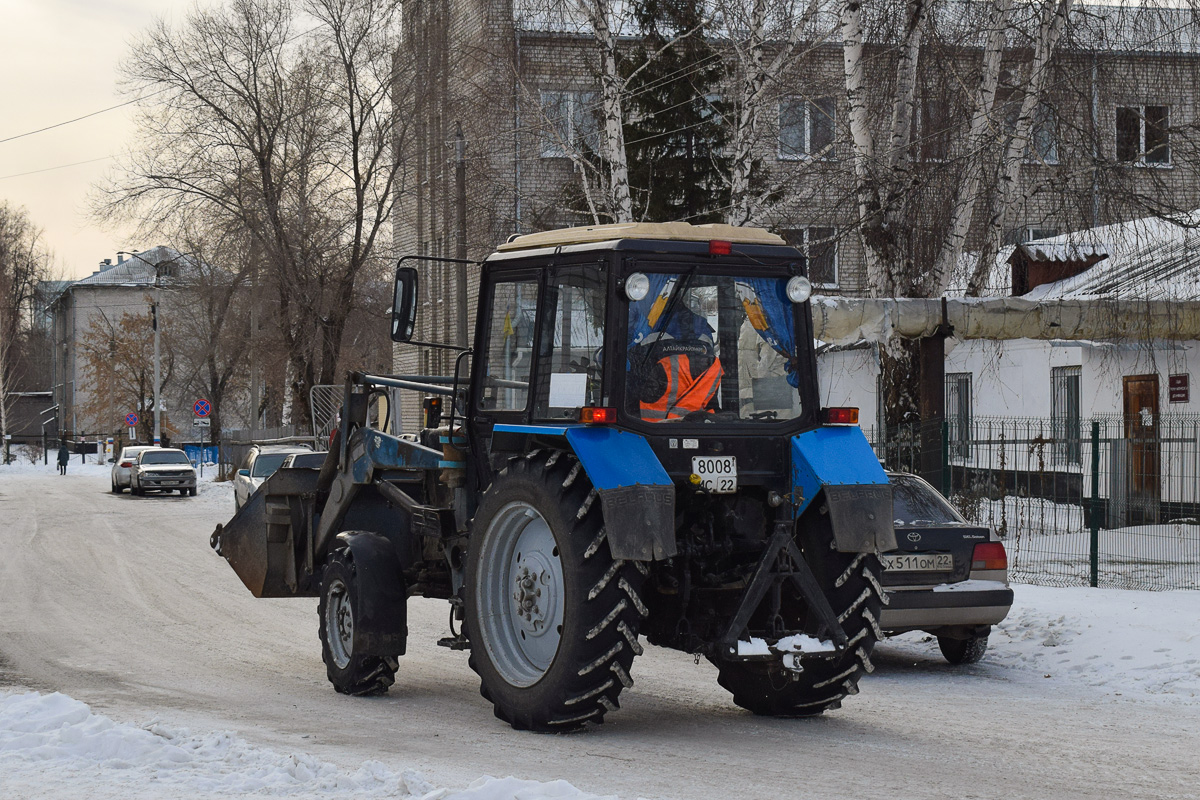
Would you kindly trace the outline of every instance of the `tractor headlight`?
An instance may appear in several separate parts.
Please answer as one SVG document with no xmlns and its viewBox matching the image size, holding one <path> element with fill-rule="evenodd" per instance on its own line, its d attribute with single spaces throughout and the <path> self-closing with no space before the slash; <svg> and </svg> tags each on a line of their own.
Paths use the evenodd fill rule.
<svg viewBox="0 0 1200 800">
<path fill-rule="evenodd" d="M 801 276 L 793 276 L 788 282 L 786 288 L 786 294 L 790 301 L 794 303 L 802 303 L 808 300 L 812 293 L 812 285 L 808 278 Z"/>
<path fill-rule="evenodd" d="M 650 288 L 650 282 L 648 276 L 643 273 L 632 273 L 626 279 L 624 283 L 624 291 L 628 299 L 636 302 L 645 298 Z"/>
</svg>

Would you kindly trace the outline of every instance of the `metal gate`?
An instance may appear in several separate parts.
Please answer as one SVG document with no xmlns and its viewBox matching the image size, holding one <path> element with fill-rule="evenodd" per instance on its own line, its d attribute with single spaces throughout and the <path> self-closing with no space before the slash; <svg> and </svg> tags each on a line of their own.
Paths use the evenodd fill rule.
<svg viewBox="0 0 1200 800">
<path fill-rule="evenodd" d="M 322 445 L 326 444 L 336 425 L 338 412 L 343 401 L 344 385 L 315 385 L 310 388 L 310 404 L 312 424 L 312 433 Z"/>
</svg>

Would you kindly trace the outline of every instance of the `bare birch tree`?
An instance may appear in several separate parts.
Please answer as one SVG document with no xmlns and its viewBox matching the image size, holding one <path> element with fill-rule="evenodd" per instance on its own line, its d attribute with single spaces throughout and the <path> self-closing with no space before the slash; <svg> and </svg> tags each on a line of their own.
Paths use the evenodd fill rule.
<svg viewBox="0 0 1200 800">
<path fill-rule="evenodd" d="M 97 212 L 102 216 L 137 215 L 145 227 L 171 226 L 195 213 L 220 221 L 227 230 L 243 229 L 258 248 L 267 276 L 263 283 L 274 292 L 288 364 L 287 377 L 293 423 L 307 424 L 309 387 L 338 380 L 347 323 L 358 304 L 358 280 L 383 266 L 383 245 L 402 164 L 395 156 L 393 135 L 404 135 L 404 119 L 397 119 L 390 95 L 399 0 L 279 0 L 234 0 L 223 10 L 194 10 L 178 29 L 159 22 L 146 33 L 123 66 L 128 89 L 146 98 L 138 125 L 139 140 L 111 186 L 103 189 Z"/>
</svg>

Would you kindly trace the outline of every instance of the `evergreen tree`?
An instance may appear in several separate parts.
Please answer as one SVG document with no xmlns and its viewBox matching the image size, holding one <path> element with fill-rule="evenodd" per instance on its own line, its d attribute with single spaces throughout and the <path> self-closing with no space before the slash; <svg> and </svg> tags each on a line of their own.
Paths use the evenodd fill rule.
<svg viewBox="0 0 1200 800">
<path fill-rule="evenodd" d="M 720 221 L 728 201 L 725 108 L 719 93 L 726 66 L 702 31 L 691 33 L 703 22 L 704 5 L 700 0 L 636 0 L 635 15 L 643 34 L 641 42 L 628 53 L 623 66 L 629 76 L 670 41 L 670 45 L 632 79 L 624 129 L 636 220 L 657 221 L 683 220 L 695 223 Z"/>
</svg>

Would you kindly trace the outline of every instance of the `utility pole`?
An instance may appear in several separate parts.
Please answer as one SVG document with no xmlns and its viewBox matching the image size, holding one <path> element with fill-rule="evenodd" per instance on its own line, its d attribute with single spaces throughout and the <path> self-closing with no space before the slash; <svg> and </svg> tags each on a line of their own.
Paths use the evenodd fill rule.
<svg viewBox="0 0 1200 800">
<path fill-rule="evenodd" d="M 251 237 L 250 249 L 251 271 L 249 354 L 250 364 L 250 412 L 248 416 L 251 430 L 251 438 L 255 437 L 253 431 L 259 427 L 260 389 L 259 368 L 256 343 L 258 324 L 258 272 L 259 250 L 257 239 Z"/>
<path fill-rule="evenodd" d="M 160 277 L 160 264 L 155 264 L 154 302 L 152 308 L 152 319 L 154 338 L 154 378 L 153 443 L 157 446 L 161 446 L 160 405 L 160 391 L 161 387 L 160 372 L 160 335 L 158 317 L 161 296 Z"/>
<path fill-rule="evenodd" d="M 456 125 L 455 151 L 456 155 L 457 233 L 457 242 L 456 257 L 464 262 L 467 257 L 466 222 L 467 205 L 466 198 L 465 144 L 460 121 Z M 468 339 L 467 328 L 467 263 L 458 264 L 456 292 L 457 298 L 457 331 L 456 344 L 466 348 Z"/>
</svg>

